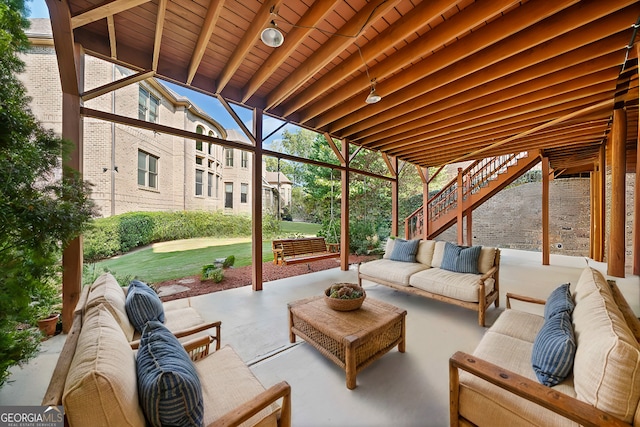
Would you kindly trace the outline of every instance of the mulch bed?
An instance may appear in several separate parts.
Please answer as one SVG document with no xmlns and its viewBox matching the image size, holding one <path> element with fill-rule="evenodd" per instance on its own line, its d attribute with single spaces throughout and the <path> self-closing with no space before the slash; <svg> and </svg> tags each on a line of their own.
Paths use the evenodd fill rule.
<svg viewBox="0 0 640 427">
<path fill-rule="evenodd" d="M 245 266 L 236 268 L 232 267 L 224 270 L 224 278 L 221 282 L 216 283 L 211 280 L 201 280 L 200 274 L 179 279 L 156 283 L 153 285 L 157 290 L 164 286 L 173 285 L 179 285 L 189 287 L 190 290 L 162 297 L 161 301 L 167 301 L 210 293 L 228 289 L 251 285 L 252 275 L 252 266 Z M 263 282 L 267 282 L 310 273 L 339 267 L 340 263 L 339 259 L 328 259 L 305 263 L 290 265 L 275 265 L 271 262 L 267 262 L 263 264 Z M 350 255 L 349 260 L 349 264 L 355 264 L 378 258 L 380 256 L 367 256 Z"/>
</svg>

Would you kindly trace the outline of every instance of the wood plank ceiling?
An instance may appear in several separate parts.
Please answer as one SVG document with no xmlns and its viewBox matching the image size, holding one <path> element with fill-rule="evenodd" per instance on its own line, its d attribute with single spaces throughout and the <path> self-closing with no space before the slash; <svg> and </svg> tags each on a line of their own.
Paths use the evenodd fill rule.
<svg viewBox="0 0 640 427">
<path fill-rule="evenodd" d="M 613 109 L 625 106 L 628 113 L 628 147 L 635 151 L 638 125 L 638 68 L 634 25 L 640 15 L 640 2 L 627 0 L 476 0 L 264 0 L 116 0 L 104 3 L 99 0 L 67 0 L 71 18 L 52 13 L 52 20 L 67 20 L 74 38 L 87 52 L 123 65 L 245 105 L 374 150 L 379 150 L 424 167 L 540 148 L 549 157 L 554 170 L 590 171 L 600 146 L 610 130 Z M 284 44 L 276 49 L 265 46 L 259 34 L 273 20 L 285 36 Z M 382 101 L 374 104 L 365 104 L 373 78 Z"/>
</svg>

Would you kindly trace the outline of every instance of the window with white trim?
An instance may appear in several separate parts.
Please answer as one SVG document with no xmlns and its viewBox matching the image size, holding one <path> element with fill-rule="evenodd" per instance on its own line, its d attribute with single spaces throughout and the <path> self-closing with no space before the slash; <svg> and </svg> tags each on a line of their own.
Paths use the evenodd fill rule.
<svg viewBox="0 0 640 427">
<path fill-rule="evenodd" d="M 225 202 L 224 207 L 227 208 L 233 208 L 233 183 L 225 183 Z"/>
<path fill-rule="evenodd" d="M 196 169 L 195 174 L 195 195 L 198 196 L 202 196 L 203 194 L 203 171 L 201 170 Z"/>
<path fill-rule="evenodd" d="M 229 167 L 233 167 L 234 163 L 234 151 L 232 148 L 229 148 L 225 149 L 225 166 Z"/>
<path fill-rule="evenodd" d="M 242 183 L 241 186 L 241 198 L 240 202 L 243 203 L 247 203 L 248 195 L 248 184 Z"/>
<path fill-rule="evenodd" d="M 195 145 L 196 150 L 199 151 L 203 151 L 203 144 L 204 144 L 202 140 L 196 140 Z M 196 133 L 199 134 L 204 134 L 204 128 L 200 125 L 199 124 L 196 128 Z"/>
<path fill-rule="evenodd" d="M 159 99 L 153 95 L 147 90 L 140 86 L 139 89 L 139 119 L 154 123 L 158 122 L 157 121 L 159 108 Z"/>
<path fill-rule="evenodd" d="M 157 189 L 158 187 L 157 177 L 158 173 L 158 162 L 159 158 L 143 151 L 138 151 L 138 184 L 139 186 Z"/>
<path fill-rule="evenodd" d="M 241 151 L 241 167 L 244 168 L 248 168 L 248 152 L 246 151 Z"/>
<path fill-rule="evenodd" d="M 208 197 L 212 197 L 213 195 L 214 175 L 214 174 L 209 172 L 208 174 L 207 189 L 207 193 Z"/>
</svg>

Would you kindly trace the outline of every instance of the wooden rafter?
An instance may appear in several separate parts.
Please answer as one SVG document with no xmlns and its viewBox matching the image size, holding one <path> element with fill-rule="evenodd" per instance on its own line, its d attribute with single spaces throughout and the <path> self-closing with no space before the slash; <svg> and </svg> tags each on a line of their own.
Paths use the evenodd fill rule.
<svg viewBox="0 0 640 427">
<path fill-rule="evenodd" d="M 74 29 L 119 13 L 148 2 L 151 0 L 115 0 L 110 2 L 78 14 L 71 18 L 71 24 Z"/>
<path fill-rule="evenodd" d="M 218 20 L 223 4 L 224 4 L 222 0 L 211 0 L 204 23 L 200 31 L 197 43 L 194 49 L 188 69 L 187 84 L 191 84 L 194 78 L 209 42 L 215 26 Z"/>
<path fill-rule="evenodd" d="M 157 16 L 154 37 L 152 64 L 151 70 L 157 71 L 158 64 L 160 53 L 163 32 L 167 5 L 167 0 L 159 0 Z"/>
<path fill-rule="evenodd" d="M 93 89 L 85 92 L 81 96 L 82 100 L 86 102 L 87 101 L 93 99 L 102 95 L 141 81 L 145 80 L 154 76 L 156 72 L 152 71 L 148 71 L 146 72 L 136 73 L 118 80 Z"/>
</svg>

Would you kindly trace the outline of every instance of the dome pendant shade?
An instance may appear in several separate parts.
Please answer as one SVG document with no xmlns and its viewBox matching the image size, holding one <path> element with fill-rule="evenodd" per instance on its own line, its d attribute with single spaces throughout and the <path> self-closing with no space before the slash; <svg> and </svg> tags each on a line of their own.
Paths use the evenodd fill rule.
<svg viewBox="0 0 640 427">
<path fill-rule="evenodd" d="M 381 96 L 377 94 L 374 87 L 372 86 L 370 92 L 365 101 L 368 104 L 373 104 L 379 102 L 382 98 Z"/>
<path fill-rule="evenodd" d="M 274 21 L 271 21 L 271 25 L 263 30 L 261 34 L 261 39 L 264 44 L 268 46 L 273 48 L 278 47 L 282 45 L 284 41 L 284 36 L 277 27 Z"/>
</svg>

